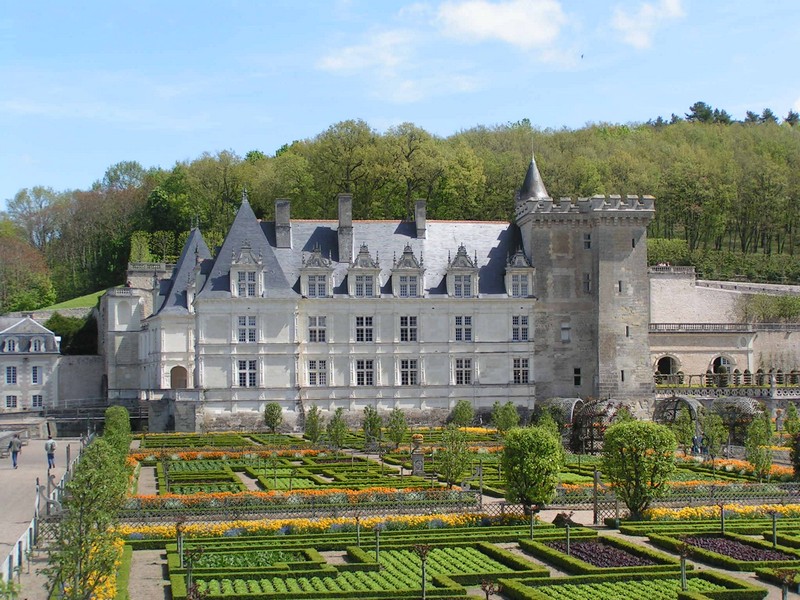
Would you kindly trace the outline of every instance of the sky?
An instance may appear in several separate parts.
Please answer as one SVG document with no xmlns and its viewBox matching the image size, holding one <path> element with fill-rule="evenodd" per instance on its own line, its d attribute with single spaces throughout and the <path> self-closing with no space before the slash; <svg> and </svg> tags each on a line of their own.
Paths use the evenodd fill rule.
<svg viewBox="0 0 800 600">
<path fill-rule="evenodd" d="M 528 118 L 536 128 L 579 128 L 591 123 L 628 123 L 685 113 L 696 100 L 727 110 L 735 119 L 769 106 L 780 118 L 799 107 L 800 1 L 774 0 L 763 4 L 740 0 L 459 0 L 408 2 L 400 0 L 234 0 L 38 1 L 0 0 L 0 210 L 20 189 L 43 185 L 59 191 L 89 188 L 114 163 L 137 160 L 142 166 L 170 168 L 177 162 L 228 149 L 241 156 L 254 149 L 272 155 L 283 144 L 314 137 L 341 120 L 362 119 L 379 132 L 408 121 L 434 134 L 445 137 L 478 125 L 495 126 Z"/>
</svg>

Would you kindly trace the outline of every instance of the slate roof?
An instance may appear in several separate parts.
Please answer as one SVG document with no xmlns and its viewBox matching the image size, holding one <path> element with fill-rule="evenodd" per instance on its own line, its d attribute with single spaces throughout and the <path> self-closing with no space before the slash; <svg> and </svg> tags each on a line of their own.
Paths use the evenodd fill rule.
<svg viewBox="0 0 800 600">
<path fill-rule="evenodd" d="M 537 199 L 546 199 L 550 198 L 542 179 L 535 161 L 535 156 L 532 155 L 531 163 L 529 165 L 522 187 L 519 192 L 518 200 Z"/>
<path fill-rule="evenodd" d="M 211 254 L 205 242 L 199 229 L 193 227 L 174 270 L 172 279 L 164 283 L 167 288 L 163 294 L 159 294 L 160 298 L 158 313 L 188 314 L 187 295 L 187 290 L 195 275 L 195 268 L 199 260 L 201 265 L 200 280 L 196 284 L 201 287 L 210 268 L 213 263 Z M 205 273 L 202 271 L 205 266 Z"/>
<path fill-rule="evenodd" d="M 34 335 L 53 335 L 53 332 L 29 317 L 0 317 L 0 334 L 7 335 L 17 335 L 21 334 Z"/>
</svg>

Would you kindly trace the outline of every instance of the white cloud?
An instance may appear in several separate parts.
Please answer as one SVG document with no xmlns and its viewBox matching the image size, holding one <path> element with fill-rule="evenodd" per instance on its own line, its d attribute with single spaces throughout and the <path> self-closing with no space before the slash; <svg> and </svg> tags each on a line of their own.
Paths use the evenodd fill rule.
<svg viewBox="0 0 800 600">
<path fill-rule="evenodd" d="M 440 8 L 438 16 L 445 34 L 454 37 L 471 41 L 498 40 L 526 50 L 534 48 L 544 48 L 556 41 L 562 28 L 567 21 L 560 4 L 557 0 L 510 0 L 499 2 L 491 2 L 487 0 L 469 0 L 465 2 L 446 2 Z"/>
<path fill-rule="evenodd" d="M 642 3 L 635 12 L 627 12 L 621 8 L 616 8 L 612 20 L 612 27 L 622 34 L 623 41 L 636 48 L 642 49 L 650 47 L 656 30 L 667 21 L 680 18 L 685 15 L 681 0 L 661 0 L 656 3 Z"/>
<path fill-rule="evenodd" d="M 319 61 L 318 65 L 321 69 L 331 71 L 359 71 L 371 68 L 379 68 L 392 69 L 397 68 L 407 61 L 414 36 L 410 32 L 399 30 L 392 30 L 371 35 L 365 43 L 341 48 L 329 54 Z"/>
</svg>

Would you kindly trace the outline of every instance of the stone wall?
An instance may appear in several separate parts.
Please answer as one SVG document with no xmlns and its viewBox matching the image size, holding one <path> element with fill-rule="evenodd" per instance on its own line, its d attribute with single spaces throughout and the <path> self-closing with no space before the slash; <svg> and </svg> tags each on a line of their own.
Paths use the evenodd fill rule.
<svg viewBox="0 0 800 600">
<path fill-rule="evenodd" d="M 102 356 L 74 356 L 66 355 L 59 358 L 58 396 L 60 405 L 68 405 L 70 400 L 88 400 L 92 399 L 105 400 L 102 382 L 104 371 L 104 361 Z"/>
<path fill-rule="evenodd" d="M 650 323 L 732 323 L 741 321 L 736 314 L 736 302 L 741 296 L 741 292 L 732 290 L 696 286 L 694 272 L 656 273 L 650 271 Z"/>
</svg>

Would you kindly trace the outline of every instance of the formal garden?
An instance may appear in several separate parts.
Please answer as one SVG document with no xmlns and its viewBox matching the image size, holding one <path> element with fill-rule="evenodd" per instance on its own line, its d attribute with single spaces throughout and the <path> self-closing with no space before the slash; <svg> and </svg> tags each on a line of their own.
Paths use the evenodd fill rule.
<svg viewBox="0 0 800 600">
<path fill-rule="evenodd" d="M 399 410 L 384 418 L 367 408 L 358 427 L 346 423 L 340 410 L 327 418 L 307 414 L 304 433 L 281 433 L 280 415 L 266 413 L 264 431 L 191 434 L 131 434 L 125 409 L 109 408 L 104 434 L 85 448 L 67 486 L 64 509 L 40 524 L 51 561 L 46 571 L 54 598 L 139 599 L 150 598 L 196 599 L 473 598 L 528 599 L 651 598 L 655 599 L 756 598 L 797 589 L 800 579 L 800 498 L 791 463 L 776 463 L 797 437 L 796 412 L 787 415 L 781 435 L 765 413 L 754 415 L 745 428 L 744 459 L 722 458 L 730 434 L 713 414 L 689 417 L 680 410 L 670 425 L 634 420 L 627 411 L 611 410 L 603 432 L 603 450 L 595 455 L 565 452 L 569 431 L 545 410 L 522 428 L 505 407 L 496 405 L 491 427 L 473 427 L 473 414 L 462 405 L 455 408 L 449 424 L 438 428 L 411 427 Z M 704 438 L 704 452 L 692 446 L 699 430 Z"/>
</svg>

